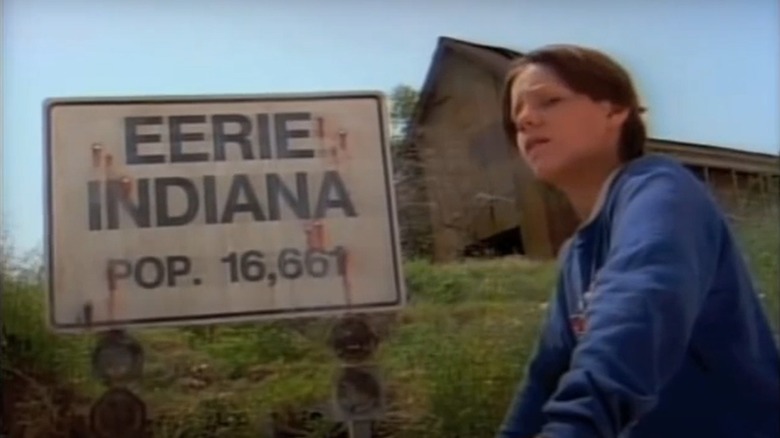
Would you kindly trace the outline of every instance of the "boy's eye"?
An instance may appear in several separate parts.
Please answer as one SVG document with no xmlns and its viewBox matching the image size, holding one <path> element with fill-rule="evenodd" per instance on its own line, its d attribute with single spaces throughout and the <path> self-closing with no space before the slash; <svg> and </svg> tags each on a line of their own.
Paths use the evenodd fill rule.
<svg viewBox="0 0 780 438">
<path fill-rule="evenodd" d="M 558 103 L 563 99 L 559 97 L 550 97 L 552 98 L 545 99 L 544 102 L 546 106 L 547 106 L 553 105 Z"/>
</svg>

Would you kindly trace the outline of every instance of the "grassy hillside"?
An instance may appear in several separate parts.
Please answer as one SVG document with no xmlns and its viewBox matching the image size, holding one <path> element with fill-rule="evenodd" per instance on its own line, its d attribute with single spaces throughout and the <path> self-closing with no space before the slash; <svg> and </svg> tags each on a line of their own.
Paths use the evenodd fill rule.
<svg viewBox="0 0 780 438">
<path fill-rule="evenodd" d="M 379 315 L 372 321 L 382 339 L 378 355 L 390 399 L 386 417 L 377 427 L 381 436 L 445 438 L 493 436 L 524 366 L 556 273 L 553 265 L 531 263 L 517 257 L 488 261 L 472 261 L 435 267 L 419 260 L 406 263 L 406 272 L 413 303 L 399 315 Z M 147 402 L 152 421 L 151 428 L 155 437 L 257 437 L 273 411 L 277 422 L 288 428 L 315 430 L 297 416 L 303 408 L 315 407 L 328 398 L 337 362 L 324 342 L 333 320 L 302 320 L 262 324 L 147 331 L 137 334 L 147 353 L 144 380 L 133 388 Z M 2 318 L 4 338 L 2 361 L 4 392 L 4 419 L 12 415 L 17 432 L 23 427 L 32 436 L 52 436 L 53 431 L 82 427 L 89 404 L 104 391 L 89 375 L 88 356 L 94 338 L 87 336 L 57 337 L 47 332 L 43 323 L 43 293 L 37 285 L 4 279 Z M 774 319 L 778 323 L 780 300 L 778 280 L 778 236 L 776 222 L 743 222 L 740 233 Z"/>
</svg>

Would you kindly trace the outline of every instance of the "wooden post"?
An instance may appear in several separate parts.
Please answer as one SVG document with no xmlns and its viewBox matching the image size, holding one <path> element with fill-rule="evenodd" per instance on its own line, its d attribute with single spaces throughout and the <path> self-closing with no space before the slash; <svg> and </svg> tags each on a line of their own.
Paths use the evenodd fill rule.
<svg viewBox="0 0 780 438">
<path fill-rule="evenodd" d="M 349 438 L 372 438 L 372 421 L 348 421 L 348 432 Z"/>
<path fill-rule="evenodd" d="M 771 203 L 772 201 L 770 193 L 770 180 L 771 176 L 768 174 L 761 174 L 761 186 L 762 194 L 761 198 L 762 202 L 761 201 L 763 211 L 771 211 Z"/>
<path fill-rule="evenodd" d="M 733 204 L 733 208 L 737 211 L 733 212 L 740 218 L 742 214 L 742 204 L 740 200 L 739 191 L 739 185 L 738 176 L 736 170 L 731 169 L 732 191 L 733 196 L 732 200 Z"/>
</svg>

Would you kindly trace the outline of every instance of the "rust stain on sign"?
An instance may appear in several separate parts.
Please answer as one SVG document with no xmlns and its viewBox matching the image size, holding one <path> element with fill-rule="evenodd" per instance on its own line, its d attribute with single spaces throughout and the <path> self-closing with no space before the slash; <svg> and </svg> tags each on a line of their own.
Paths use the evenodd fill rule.
<svg viewBox="0 0 780 438">
<path fill-rule="evenodd" d="M 317 132 L 318 138 L 322 141 L 321 146 L 321 155 L 330 161 L 332 165 L 339 167 L 344 160 L 349 159 L 348 152 L 348 130 L 341 128 L 334 134 L 328 133 L 325 127 L 325 120 L 321 117 L 317 119 Z"/>
<path fill-rule="evenodd" d="M 338 133 L 338 138 L 337 145 L 331 149 L 334 159 L 334 165 L 339 166 L 342 161 L 349 159 L 348 150 L 348 132 L 342 128 Z"/>
<path fill-rule="evenodd" d="M 323 117 L 319 116 L 316 119 L 317 123 L 316 132 L 316 136 L 320 139 L 324 138 L 325 126 L 325 122 Z"/>
<path fill-rule="evenodd" d="M 124 175 L 120 180 L 122 190 L 122 194 L 126 199 L 130 199 L 132 195 L 133 191 L 133 182 L 131 178 Z"/>
<path fill-rule="evenodd" d="M 305 231 L 307 239 L 307 245 L 310 249 L 323 251 L 325 247 L 325 232 L 323 222 L 316 220 L 309 223 L 306 227 Z"/>
<path fill-rule="evenodd" d="M 88 301 L 83 305 L 82 310 L 82 315 L 83 321 L 88 330 L 92 325 L 93 315 L 93 309 L 92 302 Z"/>
<path fill-rule="evenodd" d="M 340 258 L 338 265 L 344 270 L 340 274 L 342 278 L 342 282 L 345 295 L 345 299 L 347 307 L 350 307 L 352 304 L 352 291 L 350 274 L 351 272 L 351 257 L 348 249 L 343 247 L 343 251 L 339 251 L 338 257 Z"/>
<path fill-rule="evenodd" d="M 107 180 L 111 180 L 112 176 L 114 172 L 113 165 L 113 155 L 109 153 L 104 153 L 106 154 L 102 154 L 103 158 L 103 162 L 104 178 Z"/>
<path fill-rule="evenodd" d="M 91 147 L 92 157 L 92 161 L 93 167 L 99 167 L 101 163 L 102 153 L 103 149 L 101 144 L 99 143 L 93 143 Z"/>
<path fill-rule="evenodd" d="M 118 283 L 116 268 L 109 260 L 105 267 L 105 274 L 107 285 L 108 296 L 106 302 L 106 310 L 109 322 L 115 320 L 119 298 Z M 121 196 L 126 199 L 130 198 L 132 191 L 132 181 L 129 177 L 125 176 L 118 178 L 114 178 L 114 158 L 113 154 L 109 153 L 102 154 L 102 145 L 101 152 L 97 158 L 99 161 L 99 156 L 103 155 L 103 167 L 105 171 L 105 179 L 110 183 L 114 183 L 118 182 Z"/>
<path fill-rule="evenodd" d="M 109 316 L 109 321 L 114 319 L 116 303 L 117 285 L 117 279 L 115 273 L 115 271 L 110 262 L 106 264 L 106 276 L 108 289 L 107 312 Z"/>
<path fill-rule="evenodd" d="M 346 152 L 347 150 L 347 136 L 348 134 L 346 130 L 340 130 L 339 133 L 339 148 L 340 152 Z"/>
</svg>

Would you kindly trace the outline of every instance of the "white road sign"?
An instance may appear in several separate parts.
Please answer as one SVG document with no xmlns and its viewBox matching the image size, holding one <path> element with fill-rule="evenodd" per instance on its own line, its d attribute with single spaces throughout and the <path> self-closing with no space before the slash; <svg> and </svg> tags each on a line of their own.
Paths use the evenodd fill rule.
<svg viewBox="0 0 780 438">
<path fill-rule="evenodd" d="M 197 324 L 397 309 L 405 304 L 384 97 L 380 92 L 301 95 L 50 99 L 45 104 L 46 189 L 50 324 L 56 331 L 78 331 L 97 328 Z"/>
</svg>

